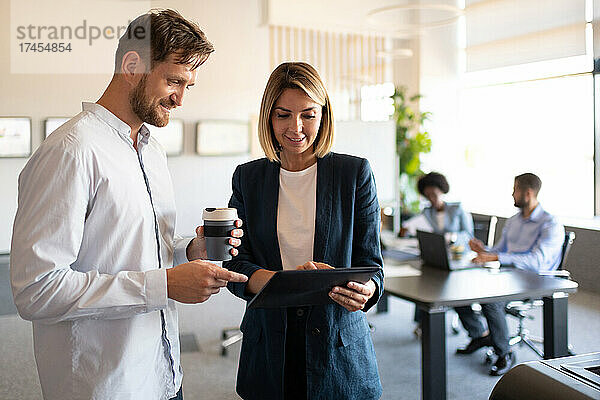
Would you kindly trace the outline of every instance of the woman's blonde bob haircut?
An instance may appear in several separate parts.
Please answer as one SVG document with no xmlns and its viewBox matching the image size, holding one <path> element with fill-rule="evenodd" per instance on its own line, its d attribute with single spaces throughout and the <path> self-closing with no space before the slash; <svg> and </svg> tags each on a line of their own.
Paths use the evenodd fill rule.
<svg viewBox="0 0 600 400">
<path fill-rule="evenodd" d="M 281 162 L 278 145 L 273 132 L 271 121 L 271 116 L 275 103 L 283 92 L 287 89 L 301 89 L 316 103 L 322 106 L 322 114 L 320 128 L 313 146 L 314 153 L 319 159 L 329 153 L 333 144 L 334 130 L 334 123 L 331 105 L 327 91 L 316 69 L 307 63 L 301 62 L 287 62 L 279 65 L 272 73 L 267 83 L 262 99 L 258 127 L 258 135 L 260 144 L 267 158 L 271 161 Z"/>
</svg>

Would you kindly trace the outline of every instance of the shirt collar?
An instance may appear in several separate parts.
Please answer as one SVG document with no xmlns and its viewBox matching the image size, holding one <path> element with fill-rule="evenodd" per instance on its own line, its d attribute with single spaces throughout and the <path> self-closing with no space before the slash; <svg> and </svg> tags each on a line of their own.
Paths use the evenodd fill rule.
<svg viewBox="0 0 600 400">
<path fill-rule="evenodd" d="M 531 214 L 526 220 L 530 220 L 530 221 L 534 222 L 538 221 L 541 217 L 544 211 L 540 204 L 538 202 L 538 204 Z"/>
<path fill-rule="evenodd" d="M 93 113 L 119 133 L 126 140 L 131 143 L 131 129 L 129 125 L 124 122 L 106 108 L 96 103 L 86 102 L 82 102 L 82 109 Z M 146 125 L 142 124 L 137 137 L 137 144 L 147 145 L 148 143 L 150 135 L 150 131 Z"/>
<path fill-rule="evenodd" d="M 98 117 L 105 122 L 114 129 L 120 134 L 126 137 L 130 138 L 131 129 L 128 124 L 127 124 L 114 115 L 114 114 L 107 109 L 100 105 L 96 103 L 87 102 L 83 102 L 82 107 L 83 111 L 88 111 L 94 113 Z"/>
</svg>

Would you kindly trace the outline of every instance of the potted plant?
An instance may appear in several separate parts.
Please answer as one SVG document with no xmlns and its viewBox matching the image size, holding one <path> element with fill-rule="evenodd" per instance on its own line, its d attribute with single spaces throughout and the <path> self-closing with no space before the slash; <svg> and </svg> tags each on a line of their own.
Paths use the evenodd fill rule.
<svg viewBox="0 0 600 400">
<path fill-rule="evenodd" d="M 419 93 L 408 97 L 406 86 L 396 87 L 393 97 L 394 103 L 394 118 L 396 126 L 396 148 L 399 159 L 399 181 L 401 216 L 401 220 L 420 211 L 419 206 L 419 196 L 416 186 L 418 178 L 422 175 L 420 154 L 431 152 L 431 140 L 428 132 L 423 129 L 423 124 L 430 116 L 430 112 L 420 112 L 417 107 L 418 100 L 422 97 Z"/>
</svg>

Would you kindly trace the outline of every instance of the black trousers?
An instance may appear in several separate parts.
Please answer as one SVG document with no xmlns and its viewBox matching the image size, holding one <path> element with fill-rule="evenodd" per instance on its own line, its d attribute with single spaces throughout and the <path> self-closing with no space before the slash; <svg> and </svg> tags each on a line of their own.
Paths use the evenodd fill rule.
<svg viewBox="0 0 600 400">
<path fill-rule="evenodd" d="M 285 347 L 284 384 L 284 400 L 307 400 L 306 369 L 306 337 L 307 309 L 302 307 L 297 308 L 292 307 L 287 309 L 287 325 Z"/>
<path fill-rule="evenodd" d="M 510 350 L 509 341 L 509 334 L 504 309 L 505 303 L 500 302 L 495 303 L 481 304 L 483 314 L 487 322 L 493 346 L 496 354 L 500 356 L 504 355 Z M 454 307 L 462 323 L 471 338 L 477 338 L 482 336 L 486 329 L 480 317 L 472 310 L 470 306 Z"/>
</svg>

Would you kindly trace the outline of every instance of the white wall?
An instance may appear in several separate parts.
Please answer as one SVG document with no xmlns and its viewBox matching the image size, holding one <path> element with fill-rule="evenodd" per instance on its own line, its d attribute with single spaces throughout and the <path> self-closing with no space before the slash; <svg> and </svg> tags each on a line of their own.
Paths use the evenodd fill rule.
<svg viewBox="0 0 600 400">
<path fill-rule="evenodd" d="M 184 155 L 169 159 L 169 167 L 173 177 L 178 214 L 177 233 L 192 234 L 200 219 L 199 210 L 204 206 L 225 205 L 230 196 L 231 175 L 236 165 L 245 161 L 249 157 L 200 157 L 195 155 L 195 122 L 202 119 L 225 119 L 248 120 L 258 112 L 263 89 L 270 71 L 268 64 L 268 31 L 260 25 L 262 19 L 260 1 L 230 0 L 223 2 L 206 0 L 152 1 L 152 7 L 167 7 L 177 9 L 186 17 L 197 21 L 217 50 L 199 71 L 196 85 L 186 97 L 183 108 L 174 113 L 174 117 L 185 119 Z M 43 139 L 43 120 L 50 116 L 72 116 L 80 111 L 81 101 L 97 101 L 110 79 L 111 75 L 72 74 L 52 75 L 43 73 L 43 65 L 39 66 L 40 74 L 10 74 L 10 0 L 0 0 L 0 86 L 3 90 L 0 99 L 0 116 L 30 116 L 32 120 L 32 144 L 34 151 Z M 27 159 L 0 159 L 0 253 L 8 252 L 17 196 L 17 178 Z"/>
<path fill-rule="evenodd" d="M 395 147 L 395 125 L 393 121 L 379 122 L 345 121 L 341 121 L 336 124 L 333 152 L 344 153 L 366 158 L 369 162 L 374 175 L 377 188 L 378 199 L 380 203 L 393 203 L 398 189 L 396 180 L 398 165 Z"/>
<path fill-rule="evenodd" d="M 397 39 L 392 42 L 393 49 L 410 49 L 413 53 L 413 57 L 399 58 L 393 59 L 392 68 L 393 82 L 395 86 L 407 86 L 408 94 L 412 95 L 420 93 L 420 56 L 421 52 L 420 45 L 420 38 L 417 34 L 415 37 L 404 39 Z"/>
<path fill-rule="evenodd" d="M 458 48 L 458 23 L 451 25 L 429 30 L 420 39 L 420 91 L 423 96 L 420 102 L 420 111 L 432 113 L 431 119 L 425 123 L 425 128 L 429 133 L 432 140 L 432 152 L 422 156 L 422 167 L 425 172 L 436 170 L 446 175 L 451 185 L 450 200 L 454 200 L 452 194 L 463 192 L 453 177 L 458 176 L 463 172 L 447 167 L 458 163 L 450 160 L 458 158 L 464 158 L 464 152 L 458 150 L 461 148 L 457 142 L 459 123 L 459 96 L 460 92 Z"/>
</svg>

